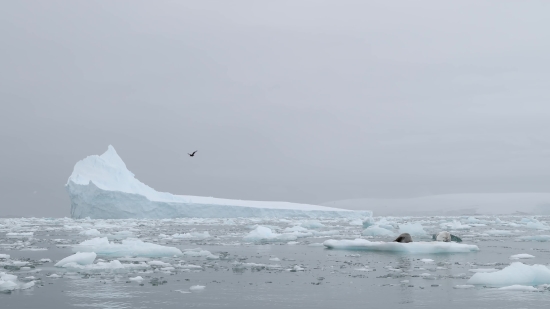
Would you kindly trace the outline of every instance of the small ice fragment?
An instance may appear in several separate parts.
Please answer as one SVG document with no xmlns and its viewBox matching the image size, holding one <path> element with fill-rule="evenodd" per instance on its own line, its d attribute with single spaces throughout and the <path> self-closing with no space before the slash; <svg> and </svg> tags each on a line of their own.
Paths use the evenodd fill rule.
<svg viewBox="0 0 550 309">
<path fill-rule="evenodd" d="M 188 289 L 192 292 L 200 292 L 204 290 L 205 288 L 205 286 L 199 285 L 195 285 L 193 286 L 192 286 Z"/>
<path fill-rule="evenodd" d="M 538 289 L 532 286 L 518 285 L 510 285 L 512 286 L 507 286 L 499 288 L 499 290 L 503 290 L 520 291 L 528 291 L 532 292 L 534 291 L 538 291 Z"/>
<path fill-rule="evenodd" d="M 515 254 L 517 255 L 513 255 L 509 258 L 513 260 L 524 259 L 528 259 L 535 258 L 535 256 L 528 254 Z"/>
<path fill-rule="evenodd" d="M 457 289 L 468 289 L 475 288 L 475 286 L 473 285 L 455 285 L 454 288 Z"/>
<path fill-rule="evenodd" d="M 144 280 L 141 276 L 137 276 L 135 277 L 131 277 L 127 280 L 134 281 L 140 281 Z"/>
<path fill-rule="evenodd" d="M 96 229 L 91 229 L 83 231 L 82 230 L 79 234 L 81 235 L 90 236 L 99 236 L 102 234 Z"/>
</svg>

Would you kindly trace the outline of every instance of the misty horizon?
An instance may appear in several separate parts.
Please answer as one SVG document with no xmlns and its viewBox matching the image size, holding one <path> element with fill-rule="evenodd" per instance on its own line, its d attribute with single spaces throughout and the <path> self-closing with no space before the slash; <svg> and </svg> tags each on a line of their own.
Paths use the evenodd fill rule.
<svg viewBox="0 0 550 309">
<path fill-rule="evenodd" d="M 249 200 L 272 200 L 314 204 L 358 198 L 397 198 L 466 193 L 550 192 L 550 139 L 547 135 L 550 96 L 545 83 L 549 69 L 550 38 L 546 3 L 478 2 L 443 3 L 430 0 L 424 4 L 350 1 L 336 3 L 332 1 L 259 3 L 254 1 L 208 2 L 85 2 L 51 1 L 47 3 L 7 2 L 0 16 L 2 42 L 0 141 L 2 148 L 0 195 L 3 199 L 2 216 L 69 216 L 70 202 L 64 187 L 75 163 L 89 155 L 102 153 L 112 143 L 136 178 L 161 192 Z M 195 158 L 186 154 L 198 149 Z"/>
</svg>

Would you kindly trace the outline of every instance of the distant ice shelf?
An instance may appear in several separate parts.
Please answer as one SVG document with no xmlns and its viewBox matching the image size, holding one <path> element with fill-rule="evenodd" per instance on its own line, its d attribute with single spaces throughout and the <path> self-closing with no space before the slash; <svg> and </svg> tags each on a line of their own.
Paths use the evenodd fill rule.
<svg viewBox="0 0 550 309">
<path fill-rule="evenodd" d="M 252 201 L 223 199 L 208 197 L 177 195 L 165 192 L 159 192 L 136 179 L 112 146 L 109 146 L 106 152 L 100 156 L 92 155 L 76 163 L 73 172 L 65 185 L 71 201 L 71 214 L 72 218 L 115 219 L 140 218 L 153 219 L 190 217 L 215 218 L 260 217 L 300 217 L 309 218 L 330 217 L 361 218 L 373 216 L 371 211 L 355 211 L 314 205 L 283 202 Z"/>
</svg>

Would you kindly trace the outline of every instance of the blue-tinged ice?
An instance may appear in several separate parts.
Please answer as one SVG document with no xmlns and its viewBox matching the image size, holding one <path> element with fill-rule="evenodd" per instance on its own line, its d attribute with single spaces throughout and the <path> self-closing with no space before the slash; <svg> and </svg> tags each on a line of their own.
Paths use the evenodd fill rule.
<svg viewBox="0 0 550 309">
<path fill-rule="evenodd" d="M 356 211 L 313 205 L 282 202 L 275 202 L 234 200 L 195 196 L 175 195 L 165 192 L 159 192 L 136 179 L 126 166 L 113 147 L 109 146 L 107 151 L 100 156 L 96 155 L 89 156 L 77 163 L 66 185 L 71 201 L 71 214 L 73 218 L 112 219 L 139 218 L 167 218 L 190 217 L 218 218 L 255 217 L 302 217 L 306 218 L 329 217 L 363 218 L 372 216 L 371 211 Z"/>
</svg>

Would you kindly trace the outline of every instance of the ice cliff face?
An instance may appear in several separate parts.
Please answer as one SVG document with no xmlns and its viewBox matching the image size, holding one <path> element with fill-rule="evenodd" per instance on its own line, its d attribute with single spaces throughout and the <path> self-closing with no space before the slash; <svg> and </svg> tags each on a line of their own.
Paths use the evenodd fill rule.
<svg viewBox="0 0 550 309">
<path fill-rule="evenodd" d="M 363 217 L 372 215 L 371 211 L 352 211 L 321 206 L 280 202 L 267 202 L 234 200 L 205 197 L 177 195 L 164 192 L 158 192 L 135 178 L 133 173 L 129 171 L 123 161 L 118 155 L 113 147 L 109 146 L 107 151 L 100 156 L 95 155 L 89 156 L 77 163 L 66 185 L 71 201 L 71 217 L 76 218 L 83 218 L 88 217 L 98 219 L 148 218 L 215 217 L 223 218 L 228 217 Z"/>
</svg>

